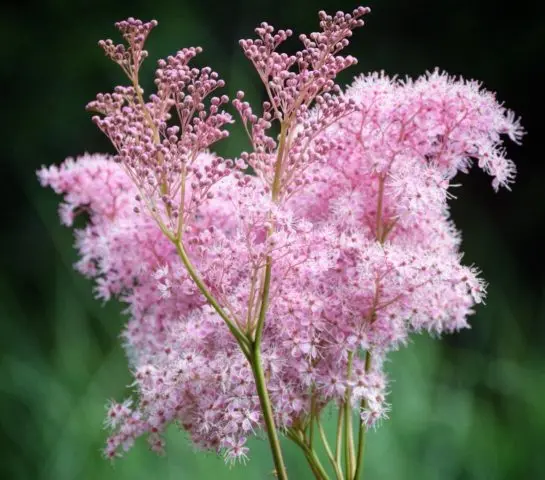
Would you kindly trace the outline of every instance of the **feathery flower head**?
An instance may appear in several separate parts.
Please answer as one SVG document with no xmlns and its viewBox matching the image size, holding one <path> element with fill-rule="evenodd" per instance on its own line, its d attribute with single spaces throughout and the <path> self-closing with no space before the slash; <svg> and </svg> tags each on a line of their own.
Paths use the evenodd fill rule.
<svg viewBox="0 0 545 480">
<path fill-rule="evenodd" d="M 248 459 L 247 438 L 267 424 L 253 377 L 256 370 L 244 345 L 254 345 L 260 335 L 260 359 L 276 425 L 286 432 L 303 432 L 329 403 L 357 410 L 363 429 L 373 427 L 388 414 L 388 380 L 382 365 L 389 352 L 403 346 L 413 332 L 445 333 L 468 327 L 467 318 L 484 298 L 486 287 L 476 268 L 461 264 L 460 236 L 448 214 L 449 184 L 457 172 L 467 172 L 473 162 L 492 177 L 494 189 L 510 186 L 516 169 L 501 145 L 505 136 L 518 143 L 523 133 L 519 120 L 478 84 L 434 71 L 415 80 L 391 78 L 382 73 L 360 76 L 343 92 L 335 83 L 336 74 L 357 62 L 355 58 L 339 54 L 369 9 L 361 7 L 348 14 L 319 14 L 321 32 L 299 36 L 304 48 L 290 56 L 277 49 L 293 33 L 262 23 L 256 30 L 258 39 L 240 40 L 241 47 L 254 66 L 268 95 L 259 117 L 239 91 L 233 103 L 248 134 L 252 149 L 233 161 L 216 156 L 208 148 L 227 135 L 225 126 L 233 121 L 223 109 L 229 98 L 213 94 L 225 84 L 210 67 L 194 68 L 189 63 L 202 49 L 186 48 L 158 63 L 155 79 L 156 92 L 145 101 L 138 77 L 147 36 L 156 23 L 129 19 L 117 24 L 128 46 L 114 45 L 110 39 L 100 43 L 108 56 L 121 66 L 131 82 L 97 98 L 87 107 L 98 113 L 93 120 L 114 144 L 115 156 L 88 155 L 39 171 L 40 181 L 65 197 L 60 209 L 62 223 L 71 226 L 77 213 L 88 212 L 89 223 L 76 231 L 77 269 L 96 281 L 96 295 L 106 300 L 115 295 L 126 303 L 129 319 L 123 337 L 135 380 L 136 400 L 109 404 L 106 424 L 113 430 L 105 452 L 111 458 L 130 448 L 136 438 L 147 433 L 152 451 L 164 451 L 163 433 L 170 422 L 183 426 L 197 446 L 222 452 L 227 462 Z M 280 134 L 271 134 L 276 121 Z"/>
</svg>

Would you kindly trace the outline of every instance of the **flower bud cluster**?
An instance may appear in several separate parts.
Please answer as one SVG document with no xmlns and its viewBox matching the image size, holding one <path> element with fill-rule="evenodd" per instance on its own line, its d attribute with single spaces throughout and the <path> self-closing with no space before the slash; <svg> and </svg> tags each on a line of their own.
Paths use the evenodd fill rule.
<svg viewBox="0 0 545 480">
<path fill-rule="evenodd" d="M 203 154 L 216 142 L 228 136 L 228 132 L 223 128 L 233 120 L 221 107 L 230 101 L 226 95 L 212 96 L 214 91 L 224 86 L 224 81 L 209 67 L 200 68 L 190 67 L 189 62 L 203 50 L 199 47 L 185 48 L 163 60 L 159 60 L 155 78 L 156 92 L 145 102 L 142 90 L 138 83 L 138 69 L 146 53 L 143 46 L 149 32 L 157 23 L 130 19 L 116 24 L 129 47 L 114 46 L 110 40 L 101 43 L 110 57 L 122 66 L 133 85 L 125 87 L 117 87 L 112 94 L 98 94 L 96 99 L 88 104 L 88 109 L 99 113 L 92 119 L 112 142 L 117 151 L 115 160 L 122 164 L 137 187 L 138 193 L 135 199 L 144 206 L 135 206 L 136 210 L 148 209 L 172 236 L 180 235 L 187 220 L 194 215 L 200 204 L 212 196 L 211 187 L 237 167 L 232 161 L 225 161 L 219 157 L 210 158 Z"/>
<path fill-rule="evenodd" d="M 240 44 L 245 54 L 252 62 L 269 92 L 270 100 L 278 119 L 285 120 L 295 114 L 303 104 L 308 105 L 317 96 L 334 88 L 334 79 L 339 72 L 358 62 L 353 56 L 344 57 L 336 54 L 348 45 L 348 39 L 352 34 L 352 30 L 363 25 L 362 17 L 370 11 L 368 8 L 360 7 L 349 14 L 338 12 L 333 17 L 323 12 L 319 13 L 321 31 L 299 37 L 305 48 L 294 55 L 276 52 L 277 48 L 293 34 L 292 30 L 279 30 L 275 32 L 274 28 L 264 22 L 255 30 L 259 37 L 255 40 L 251 39 L 241 40 Z"/>
<path fill-rule="evenodd" d="M 361 17 L 369 12 L 369 8 L 359 7 L 350 14 L 338 12 L 332 17 L 324 12 L 319 13 L 321 31 L 299 36 L 304 48 L 292 55 L 277 52 L 278 47 L 292 35 L 292 30 L 276 30 L 267 23 L 263 23 L 255 30 L 259 38 L 242 40 L 240 44 L 245 54 L 251 61 L 265 86 L 269 98 L 263 105 L 262 117 L 255 114 L 248 102 L 243 101 L 244 93 L 240 91 L 233 103 L 241 118 L 252 144 L 252 153 L 244 153 L 244 158 L 272 190 L 276 189 L 275 197 L 285 197 L 291 195 L 297 187 L 310 180 L 303 175 L 324 145 L 316 145 L 315 139 L 322 129 L 346 115 L 355 106 L 339 95 L 340 91 L 334 80 L 337 74 L 357 62 L 354 57 L 337 55 L 347 45 L 354 29 L 364 25 Z M 280 140 L 273 139 L 268 133 L 275 121 L 280 122 Z M 313 115 L 310 107 L 315 102 L 323 107 L 318 116 Z M 281 145 L 277 151 L 279 141 Z"/>
<path fill-rule="evenodd" d="M 99 45 L 105 52 L 105 54 L 121 67 L 129 77 L 136 75 L 144 59 L 148 56 L 148 52 L 144 48 L 145 41 L 151 30 L 157 26 L 158 22 L 154 20 L 145 23 L 140 20 L 131 17 L 126 20 L 115 23 L 117 29 L 121 32 L 128 46 L 121 44 L 114 44 L 111 39 L 103 40 L 99 41 Z"/>
</svg>

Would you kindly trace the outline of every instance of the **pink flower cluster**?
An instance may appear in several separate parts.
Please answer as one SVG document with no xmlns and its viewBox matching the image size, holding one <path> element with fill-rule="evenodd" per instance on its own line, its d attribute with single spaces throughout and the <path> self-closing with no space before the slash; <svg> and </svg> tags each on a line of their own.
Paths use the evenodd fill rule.
<svg viewBox="0 0 545 480">
<path fill-rule="evenodd" d="M 174 421 L 184 428 L 199 447 L 223 452 L 227 460 L 246 459 L 246 439 L 264 425 L 250 365 L 225 323 L 202 295 L 182 263 L 172 239 L 180 239 L 204 283 L 240 331 L 251 337 L 258 321 L 264 269 L 269 261 L 272 266 L 268 307 L 261 348 L 264 369 L 277 427 L 285 429 L 306 425 L 311 411 L 348 400 L 369 428 L 387 414 L 387 379 L 382 366 L 387 353 L 406 343 L 409 335 L 423 330 L 437 334 L 467 327 L 467 319 L 486 292 L 475 268 L 461 265 L 460 237 L 448 214 L 449 181 L 475 163 L 493 178 L 493 187 L 508 186 L 516 171 L 502 148 L 503 134 L 518 143 L 522 134 L 519 121 L 476 83 L 455 79 L 435 70 L 415 80 L 391 78 L 381 73 L 360 76 L 343 92 L 334 84 L 334 76 L 356 60 L 337 55 L 368 9 L 359 8 L 352 15 L 320 13 L 321 32 L 301 37 L 305 49 L 291 56 L 275 51 L 292 31 L 275 31 L 265 23 L 256 29 L 259 39 L 240 41 L 245 54 L 252 61 L 270 96 L 258 117 L 239 91 L 234 104 L 249 135 L 253 150 L 234 160 L 223 160 L 207 150 L 214 142 L 227 135 L 223 128 L 232 118 L 220 109 L 228 100 L 223 96 L 205 99 L 223 83 L 210 68 L 194 69 L 187 64 L 200 49 L 189 48 L 159 63 L 156 78 L 157 91 L 145 103 L 136 80 L 145 38 L 155 21 L 147 24 L 131 19 L 118 25 L 132 47 L 127 51 L 107 41 L 102 43 L 108 55 L 121 64 L 135 84 L 98 97 L 89 107 L 102 114 L 94 120 L 113 142 L 116 156 L 88 155 L 39 171 L 40 181 L 65 197 L 60 218 L 68 226 L 79 212 L 88 212 L 88 225 L 76 231 L 76 245 L 81 257 L 76 268 L 96 281 L 97 296 L 106 300 L 115 295 L 128 305 L 129 320 L 123 335 L 133 375 L 137 401 L 111 404 L 106 421 L 113 431 L 105 451 L 110 458 L 129 448 L 137 437 L 147 433 L 153 450 L 163 450 L 162 432 Z M 280 135 L 268 134 L 276 121 L 280 124 Z"/>
</svg>

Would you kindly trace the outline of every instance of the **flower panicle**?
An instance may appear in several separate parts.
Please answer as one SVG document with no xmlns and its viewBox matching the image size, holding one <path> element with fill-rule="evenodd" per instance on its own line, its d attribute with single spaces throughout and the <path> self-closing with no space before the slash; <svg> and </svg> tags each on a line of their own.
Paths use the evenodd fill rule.
<svg viewBox="0 0 545 480">
<path fill-rule="evenodd" d="M 145 56 L 144 43 L 155 23 L 129 19 L 117 25 L 129 46 L 121 48 L 105 40 L 105 52 L 125 69 L 131 82 L 90 102 L 94 122 L 111 139 L 115 155 L 85 155 L 38 171 L 40 182 L 64 197 L 59 212 L 63 224 L 73 227 L 76 216 L 85 212 L 89 221 L 76 224 L 77 270 L 94 280 L 96 297 L 105 300 L 116 297 L 126 304 L 127 322 L 122 335 L 134 380 L 134 399 L 108 405 L 106 424 L 111 433 L 104 453 L 110 459 L 125 453 L 139 436 L 147 436 L 151 450 L 162 453 L 165 447 L 164 432 L 173 423 L 186 430 L 195 446 L 220 453 L 227 463 L 248 460 L 248 439 L 269 424 L 253 380 L 256 367 L 232 330 L 254 348 L 266 283 L 269 287 L 259 354 L 275 425 L 300 444 L 311 438 L 327 405 L 339 406 L 339 432 L 351 430 L 346 411 L 357 410 L 360 440 L 368 428 L 376 428 L 389 413 L 388 380 L 384 366 L 390 352 L 407 345 L 412 334 L 424 331 L 436 336 L 469 327 L 469 317 L 486 296 L 486 286 L 477 268 L 462 264 L 460 234 L 448 213 L 453 177 L 475 165 L 491 176 L 494 189 L 512 185 L 516 165 L 505 155 L 504 140 L 520 141 L 524 133 L 519 119 L 478 83 L 454 78 L 436 69 L 414 80 L 388 76 L 382 72 L 362 75 L 343 91 L 335 83 L 336 74 L 356 61 L 341 53 L 369 10 L 361 7 L 348 14 L 319 14 L 321 31 L 300 37 L 304 48 L 292 56 L 277 50 L 294 32 L 260 24 L 256 39 L 240 42 L 262 80 L 268 97 L 258 115 L 240 91 L 232 101 L 248 134 L 252 148 L 235 159 L 223 159 L 209 150 L 225 136 L 232 118 L 224 109 L 230 99 L 216 92 L 225 84 L 210 67 L 196 68 L 191 64 L 200 47 L 185 48 L 157 63 L 154 92 L 145 99 L 136 74 Z M 190 275 L 187 258 L 198 275 Z"/>
</svg>

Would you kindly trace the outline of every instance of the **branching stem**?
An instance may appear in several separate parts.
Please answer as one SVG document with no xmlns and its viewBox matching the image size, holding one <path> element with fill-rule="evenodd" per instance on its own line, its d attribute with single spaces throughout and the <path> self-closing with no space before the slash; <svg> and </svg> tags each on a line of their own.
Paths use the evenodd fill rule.
<svg viewBox="0 0 545 480">
<path fill-rule="evenodd" d="M 338 465 L 341 465 L 342 440 L 343 436 L 343 422 L 344 410 L 341 405 L 338 410 L 338 417 L 336 433 L 335 454 L 335 460 Z"/>
<path fill-rule="evenodd" d="M 257 391 L 260 401 L 262 412 L 267 429 L 267 433 L 276 469 L 277 476 L 282 480 L 287 479 L 287 474 L 283 459 L 282 453 L 274 419 L 274 416 L 268 392 L 261 357 L 261 344 L 269 300 L 272 268 L 272 259 L 269 254 L 266 259 L 260 307 L 252 349 L 250 360 L 256 384 Z M 272 188 L 272 195 L 273 201 L 277 201 L 278 192 L 280 187 L 280 181 L 287 129 L 284 123 L 282 123 L 279 145 Z M 267 238 L 273 233 L 273 226 L 271 226 L 268 231 Z"/>
<path fill-rule="evenodd" d="M 350 387 L 347 387 L 345 399 L 343 406 L 344 410 L 344 420 L 345 454 L 346 476 L 346 480 L 352 480 L 355 469 L 355 461 L 354 448 L 353 435 L 352 414 L 350 398 L 351 396 L 351 391 Z M 350 380 L 353 360 L 353 352 L 348 352 L 347 379 Z"/>
<path fill-rule="evenodd" d="M 257 392 L 259 398 L 271 450 L 276 471 L 276 476 L 281 480 L 287 480 L 287 474 L 285 465 L 283 460 L 280 443 L 275 424 L 273 412 L 271 403 L 266 384 L 266 380 L 264 374 L 260 348 L 255 343 L 250 358 L 250 362 L 255 380 Z"/>
<path fill-rule="evenodd" d="M 287 432 L 287 436 L 302 449 L 309 464 L 317 480 L 330 480 L 328 475 L 315 453 L 305 442 L 303 433 L 301 431 L 293 429 L 289 429 Z"/>
<path fill-rule="evenodd" d="M 343 480 L 343 474 L 339 464 L 336 460 L 330 447 L 325 433 L 320 421 L 319 417 L 317 417 L 316 422 L 322 442 L 326 451 L 326 453 L 335 472 L 336 478 L 338 480 Z"/>
<path fill-rule="evenodd" d="M 245 356 L 250 360 L 251 356 L 251 346 L 248 339 L 233 322 L 214 297 L 197 272 L 186 252 L 182 242 L 178 240 L 175 244 L 178 254 L 182 261 L 190 276 L 206 299 L 224 321 L 238 343 Z"/>
<path fill-rule="evenodd" d="M 358 480 L 363 470 L 363 461 L 364 455 L 366 427 L 362 419 L 360 417 L 359 425 L 358 438 L 358 442 L 356 458 L 356 470 L 353 479 Z M 365 372 L 369 372 L 371 361 L 371 354 L 367 350 L 365 358 Z M 360 411 L 367 407 L 367 403 L 365 399 L 361 399 Z"/>
</svg>

